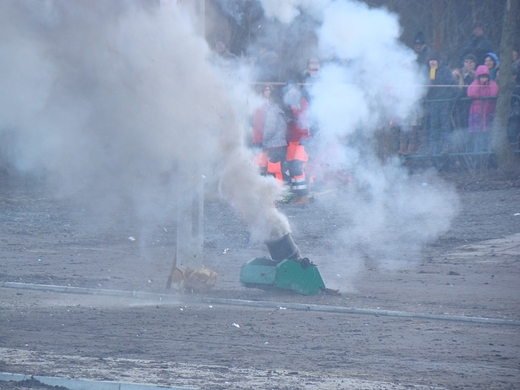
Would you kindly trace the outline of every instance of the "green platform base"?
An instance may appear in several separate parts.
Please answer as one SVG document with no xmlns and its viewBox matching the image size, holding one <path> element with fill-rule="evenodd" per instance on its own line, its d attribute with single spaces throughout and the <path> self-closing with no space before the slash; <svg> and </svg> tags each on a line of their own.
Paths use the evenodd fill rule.
<svg viewBox="0 0 520 390">
<path fill-rule="evenodd" d="M 325 286 L 320 274 L 316 266 L 302 266 L 302 262 L 290 259 L 286 259 L 277 264 L 271 260 L 266 258 L 253 258 L 243 265 L 240 274 L 240 281 L 244 286 L 263 289 L 268 289 L 277 288 L 291 290 L 304 295 L 314 295 L 318 294 L 324 290 Z"/>
</svg>

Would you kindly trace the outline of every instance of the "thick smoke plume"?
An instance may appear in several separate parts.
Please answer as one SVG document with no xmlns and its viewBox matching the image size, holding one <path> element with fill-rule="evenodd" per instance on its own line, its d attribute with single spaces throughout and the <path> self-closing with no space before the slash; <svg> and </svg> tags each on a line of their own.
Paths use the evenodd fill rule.
<svg viewBox="0 0 520 390">
<path fill-rule="evenodd" d="M 49 186 L 63 196 L 81 197 L 86 202 L 109 214 L 123 205 L 136 210 L 143 219 L 160 218 L 165 208 L 175 202 L 177 173 L 181 169 L 183 177 L 195 181 L 216 176 L 222 178 L 221 189 L 241 211 L 257 239 L 266 239 L 289 231 L 287 220 L 273 205 L 279 191 L 273 179 L 260 178 L 242 144 L 245 113 L 236 111 L 246 103 L 236 104 L 232 95 L 240 88 L 228 88 L 221 71 L 211 63 L 212 54 L 204 38 L 194 30 L 193 15 L 178 6 L 161 7 L 155 3 L 143 1 L 43 1 L 7 0 L 0 3 L 0 86 L 4 92 L 0 104 L 0 135 L 10 141 L 8 154 L 11 164 L 21 171 L 40 174 L 48 180 Z M 241 101 L 247 101 L 249 92 L 242 88 Z M 240 190 L 239 185 L 247 186 L 248 191 Z"/>
<path fill-rule="evenodd" d="M 272 0 L 260 0 L 267 18 L 275 18 L 281 22 L 287 24 L 291 23 L 300 15 L 304 12 L 314 17 L 319 19 L 324 8 L 326 6 L 330 3 L 330 0 L 286 0 L 282 1 Z"/>
<path fill-rule="evenodd" d="M 9 139 L 8 159 L 18 170 L 41 174 L 61 196 L 79 196 L 108 212 L 124 205 L 136 209 L 144 219 L 161 217 L 165 206 L 175 202 L 177 171 L 196 182 L 202 177 L 219 177 L 221 192 L 235 205 L 251 228 L 255 240 L 266 240 L 290 231 L 286 217 L 273 206 L 280 190 L 273 179 L 260 177 L 249 153 L 243 146 L 243 131 L 252 98 L 245 71 L 218 68 L 205 40 L 193 27 L 193 16 L 177 6 L 161 7 L 151 1 L 55 1 L 5 0 L 0 3 L 0 86 L 5 92 L 0 99 L 0 138 Z M 424 82 L 415 65 L 413 52 L 399 43 L 400 27 L 396 15 L 354 1 L 304 0 L 279 1 L 261 0 L 267 18 L 276 18 L 288 26 L 306 20 L 305 28 L 316 25 L 317 47 L 313 49 L 322 62 L 319 79 L 310 89 L 312 119 L 320 130 L 318 141 L 328 170 L 350 172 L 354 184 L 338 197 L 323 198 L 316 207 L 330 207 L 344 216 L 344 225 L 330 229 L 339 255 L 319 268 L 326 275 L 336 275 L 335 269 L 358 271 L 367 255 L 389 269 L 418 260 L 421 246 L 445 232 L 457 210 L 457 195 L 432 173 L 410 176 L 394 158 L 384 161 L 376 156 L 374 136 L 391 121 L 398 123 L 410 119 L 416 111 Z"/>
<path fill-rule="evenodd" d="M 456 192 L 430 171 L 411 176 L 396 158 L 383 159 L 377 157 L 376 136 L 389 128 L 390 122 L 403 125 L 417 119 L 419 101 L 423 94 L 424 76 L 419 72 L 413 51 L 398 41 L 401 31 L 397 16 L 382 8 L 370 8 L 362 2 L 346 0 L 331 1 L 325 0 L 316 1 L 296 0 L 289 2 L 276 2 L 262 0 L 267 15 L 289 25 L 298 23 L 299 16 L 306 15 L 318 21 L 319 26 L 315 32 L 318 39 L 316 54 L 322 61 L 319 78 L 308 88 L 311 98 L 310 111 L 319 131 L 318 141 L 323 169 L 340 172 L 347 171 L 353 178 L 351 186 L 337 196 L 321 199 L 321 206 L 331 208 L 344 217 L 343 227 L 331 228 L 330 234 L 335 242 L 322 270 L 331 285 L 349 283 L 349 276 L 363 269 L 363 261 L 375 261 L 379 266 L 390 269 L 414 266 L 421 257 L 421 247 L 449 229 L 452 220 L 457 213 L 459 201 Z M 335 279 L 340 274 L 343 279 Z"/>
</svg>

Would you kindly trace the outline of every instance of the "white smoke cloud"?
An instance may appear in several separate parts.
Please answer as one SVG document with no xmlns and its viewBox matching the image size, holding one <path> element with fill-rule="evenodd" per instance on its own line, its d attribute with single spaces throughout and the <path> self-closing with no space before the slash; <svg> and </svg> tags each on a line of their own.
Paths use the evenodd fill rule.
<svg viewBox="0 0 520 390">
<path fill-rule="evenodd" d="M 403 123 L 412 119 L 423 93 L 424 77 L 418 72 L 413 51 L 399 41 L 401 30 L 397 16 L 382 8 L 370 8 L 362 2 L 346 0 L 319 2 L 322 8 L 313 7 L 313 17 L 321 22 L 317 31 L 318 49 L 322 62 L 318 79 L 309 88 L 312 117 L 319 127 L 320 163 L 313 166 L 334 172 L 348 171 L 352 176 L 354 183 L 334 197 L 322 198 L 322 205 L 326 203 L 344 217 L 344 226 L 331 233 L 337 240 L 337 248 L 331 258 L 326 260 L 327 270 L 323 273 L 330 277 L 331 285 L 339 286 L 351 282 L 355 271 L 363 269 L 363 263 L 367 258 L 388 269 L 405 268 L 418 264 L 422 247 L 447 231 L 458 210 L 458 198 L 454 189 L 446 185 L 431 172 L 411 176 L 396 158 L 384 161 L 376 156 L 375 137 L 389 127 L 390 122 Z M 281 6 L 270 8 L 270 14 L 286 23 L 296 20 L 294 16 L 308 9 L 309 1 L 283 2 L 284 6 L 293 5 L 292 11 Z M 351 276 L 343 275 L 347 265 Z M 341 280 L 333 278 L 335 274 L 343 274 Z"/>
<path fill-rule="evenodd" d="M 441 234 L 448 230 L 452 220 L 458 209 L 459 202 L 455 191 L 437 178 L 433 172 L 428 172 L 420 176 L 411 176 L 402 168 L 396 159 L 384 165 L 372 161 L 359 166 L 355 170 L 357 188 L 349 193 L 349 201 L 342 206 L 348 211 L 349 219 L 348 228 L 338 232 L 339 236 L 349 243 L 348 248 L 354 253 L 363 253 L 376 261 L 383 267 L 389 269 L 406 268 L 417 264 L 421 257 L 422 246 L 433 241 Z"/>
<path fill-rule="evenodd" d="M 270 0 L 262 0 L 262 4 L 265 13 L 267 17 L 272 18 L 274 17 L 284 23 L 289 23 L 294 20 L 294 18 L 300 14 L 299 10 L 297 9 L 297 5 L 301 2 L 298 0 L 288 0 L 284 1 Z"/>
<path fill-rule="evenodd" d="M 0 76 L 0 86 L 4 92 L 0 99 L 0 132 L 11 139 L 12 162 L 18 170 L 44 175 L 60 195 L 80 197 L 87 203 L 111 214 L 123 204 L 132 206 L 145 219 L 158 218 L 176 200 L 175 169 L 182 169 L 185 177 L 196 175 L 217 176 L 223 171 L 222 191 L 239 207 L 245 208 L 244 216 L 259 240 L 289 231 L 287 220 L 274 206 L 279 190 L 273 185 L 274 179 L 260 178 L 242 144 L 246 113 L 241 111 L 247 104 L 248 89 L 238 82 L 234 88 L 229 88 L 220 71 L 209 62 L 211 53 L 205 40 L 193 30 L 192 17 L 177 6 L 161 7 L 146 2 L 60 1 L 39 2 L 7 0 L 0 3 L 0 67 L 4 70 Z M 246 181 L 250 190 L 238 191 L 233 186 Z M 232 96 L 239 92 L 241 103 L 237 104 Z"/>
<path fill-rule="evenodd" d="M 320 82 L 310 87 L 310 92 L 312 99 L 312 114 L 315 120 L 319 123 L 321 135 L 327 141 L 335 141 L 340 137 L 351 134 L 364 124 L 370 122 L 373 117 L 374 113 L 370 111 L 369 96 L 367 96 L 366 91 L 362 85 L 358 84 L 362 78 L 352 74 L 356 71 L 348 70 L 343 66 L 333 63 L 334 64 L 324 65 L 320 70 Z"/>
<path fill-rule="evenodd" d="M 193 165 L 195 174 L 216 175 L 222 179 L 220 189 L 251 226 L 253 237 L 260 240 L 278 236 L 291 230 L 287 220 L 273 205 L 280 190 L 274 180 L 260 177 L 249 153 L 243 147 L 243 132 L 249 92 L 244 74 L 237 73 L 232 83 L 210 63 L 211 53 L 205 40 L 194 32 L 191 19 L 175 5 L 162 9 L 137 2 L 4 0 L 0 5 L 0 89 L 10 92 L 0 95 L 0 136 L 9 134 L 12 144 L 9 155 L 19 170 L 43 173 L 62 195 L 81 195 L 88 201 L 110 210 L 125 202 L 137 209 L 144 218 L 160 217 L 165 207 L 175 201 L 175 170 L 181 160 L 184 167 Z M 348 261 L 362 261 L 363 256 L 370 256 L 387 268 L 402 266 L 403 253 L 420 253 L 421 246 L 446 231 L 458 207 L 455 192 L 433 177 L 429 177 L 427 187 L 421 186 L 422 180 L 412 177 L 395 161 L 383 163 L 375 157 L 371 146 L 375 133 L 391 119 L 404 120 L 412 112 L 422 93 L 420 77 L 415 69 L 413 52 L 398 42 L 400 29 L 396 15 L 352 1 L 263 1 L 265 14 L 288 24 L 296 20 L 301 13 L 309 13 L 320 23 L 318 51 L 324 59 L 318 81 L 310 90 L 313 117 L 319 125 L 329 168 L 348 170 L 355 181 L 344 197 L 332 199 L 329 205 L 345 215 L 345 225 L 336 232 L 342 250 L 353 257 L 338 256 L 338 264 L 330 263 L 326 273 Z"/>
<path fill-rule="evenodd" d="M 326 126 L 326 134 L 336 133 L 345 134 L 359 128 L 372 133 L 382 121 L 393 119 L 405 119 L 413 110 L 422 95 L 421 77 L 415 69 L 413 52 L 399 42 L 400 28 L 397 17 L 383 9 L 370 9 L 363 3 L 348 1 L 338 1 L 330 3 L 324 10 L 323 22 L 319 31 L 319 41 L 322 52 L 338 60 L 331 65 L 325 67 L 321 73 L 321 80 L 325 86 L 316 86 L 312 92 L 318 104 L 329 104 L 331 100 L 329 96 L 333 95 L 347 111 L 343 114 L 333 115 L 318 108 L 317 114 L 321 124 L 329 122 L 340 117 L 347 121 L 339 130 L 334 126 Z M 335 94 L 330 94 L 326 91 L 334 85 Z"/>
<path fill-rule="evenodd" d="M 285 24 L 289 24 L 294 21 L 295 18 L 300 15 L 302 10 L 316 18 L 319 19 L 325 6 L 331 1 L 329 0 L 285 0 L 281 1 L 275 0 L 260 0 L 267 18 L 275 18 Z"/>
</svg>

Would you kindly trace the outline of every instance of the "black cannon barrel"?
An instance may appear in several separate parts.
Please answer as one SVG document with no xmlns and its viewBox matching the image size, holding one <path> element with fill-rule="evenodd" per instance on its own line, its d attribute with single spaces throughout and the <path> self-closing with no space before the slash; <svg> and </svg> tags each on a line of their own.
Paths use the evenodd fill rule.
<svg viewBox="0 0 520 390">
<path fill-rule="evenodd" d="M 299 248 L 295 243 L 290 233 L 287 233 L 280 238 L 275 240 L 270 240 L 265 242 L 269 250 L 270 255 L 273 260 L 279 262 L 285 259 L 290 259 L 297 260 L 301 258 L 301 254 Z"/>
</svg>

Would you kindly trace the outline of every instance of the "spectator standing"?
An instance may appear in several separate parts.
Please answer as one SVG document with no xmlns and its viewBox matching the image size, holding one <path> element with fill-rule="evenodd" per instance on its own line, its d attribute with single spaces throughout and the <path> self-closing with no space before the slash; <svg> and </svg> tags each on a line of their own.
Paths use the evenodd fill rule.
<svg viewBox="0 0 520 390">
<path fill-rule="evenodd" d="M 463 74 L 461 69 L 455 68 L 452 71 L 452 75 L 455 81 L 458 86 L 455 98 L 452 112 L 452 116 L 454 129 L 467 128 L 467 120 L 469 112 L 469 105 L 465 105 L 466 101 L 460 99 L 466 98 L 467 87 L 464 82 Z"/>
<path fill-rule="evenodd" d="M 469 54 L 464 57 L 463 67 L 460 70 L 455 68 L 452 72 L 453 76 L 458 84 L 459 88 L 456 95 L 453 110 L 454 129 L 467 129 L 469 112 L 471 104 L 471 101 L 467 100 L 467 87 L 473 82 L 475 75 L 476 63 L 476 59 L 473 54 Z"/>
<path fill-rule="evenodd" d="M 473 81 L 475 76 L 476 64 L 476 59 L 475 55 L 471 54 L 468 54 L 464 57 L 463 62 L 463 68 L 462 66 L 461 71 L 464 81 L 464 85 L 469 86 Z"/>
<path fill-rule="evenodd" d="M 249 59 L 253 67 L 254 78 L 258 82 L 277 82 L 280 78 L 280 63 L 278 54 L 274 50 L 273 51 L 268 43 L 260 42 L 257 50 Z"/>
<path fill-rule="evenodd" d="M 468 130 L 470 134 L 470 142 L 473 147 L 473 152 L 487 152 L 489 149 L 489 134 L 491 129 L 496 103 L 495 99 L 491 98 L 498 96 L 498 86 L 495 81 L 490 79 L 490 73 L 488 67 L 481 65 L 476 68 L 476 78 L 468 88 L 468 97 L 474 99 L 471 106 L 468 122 L 469 124 Z"/>
<path fill-rule="evenodd" d="M 489 52 L 485 54 L 484 63 L 484 65 L 489 69 L 490 75 L 491 80 L 496 80 L 498 75 L 497 72 L 498 72 L 499 64 L 499 60 L 495 53 Z"/>
<path fill-rule="evenodd" d="M 426 44 L 424 33 L 422 31 L 418 31 L 414 39 L 414 44 L 413 48 L 417 56 L 416 61 L 422 67 L 420 68 L 428 69 L 428 65 L 429 57 L 432 51 Z"/>
<path fill-rule="evenodd" d="M 443 64 L 440 53 L 436 51 L 430 53 L 429 62 L 430 72 L 429 76 L 430 86 L 427 93 L 427 99 L 429 100 L 430 116 L 430 134 L 429 138 L 430 144 L 430 150 L 432 154 L 443 153 L 447 153 L 449 149 L 450 111 L 452 100 L 456 93 L 455 81 L 449 68 Z"/>
<path fill-rule="evenodd" d="M 226 70 L 234 70 L 238 65 L 238 57 L 229 51 L 225 43 L 221 40 L 217 40 L 215 44 L 215 51 L 217 55 L 216 58 L 217 62 Z"/>
<path fill-rule="evenodd" d="M 472 37 L 465 43 L 462 53 L 463 58 L 468 54 L 472 54 L 476 57 L 477 65 L 482 65 L 484 62 L 484 58 L 487 52 L 493 52 L 493 45 L 489 39 L 485 36 L 482 22 L 479 22 L 474 25 Z"/>
<path fill-rule="evenodd" d="M 303 72 L 303 78 L 307 84 L 308 83 L 315 82 L 319 74 L 320 66 L 320 62 L 317 58 L 313 58 L 308 61 L 307 69 Z"/>
</svg>

